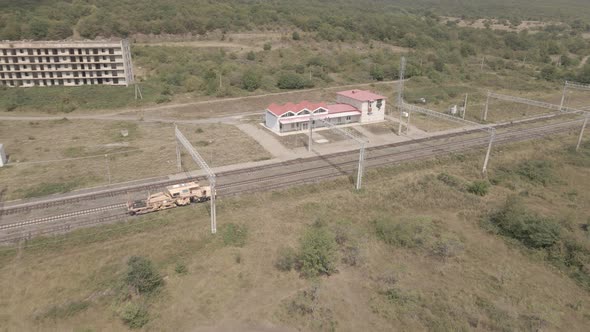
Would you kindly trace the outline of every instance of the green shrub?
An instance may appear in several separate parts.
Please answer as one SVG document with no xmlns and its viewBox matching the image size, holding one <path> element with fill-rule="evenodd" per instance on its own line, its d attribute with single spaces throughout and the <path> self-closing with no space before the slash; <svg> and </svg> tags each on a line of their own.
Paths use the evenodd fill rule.
<svg viewBox="0 0 590 332">
<path fill-rule="evenodd" d="M 281 89 L 301 89 L 307 87 L 311 87 L 314 85 L 310 81 L 306 80 L 303 76 L 292 72 L 283 72 L 279 77 L 277 82 L 277 86 Z"/>
<path fill-rule="evenodd" d="M 299 40 L 301 39 L 300 34 L 296 31 L 295 30 L 292 34 L 292 39 L 295 40 Z"/>
<path fill-rule="evenodd" d="M 222 237 L 224 245 L 229 246 L 242 247 L 245 245 L 247 237 L 247 229 L 245 225 L 238 225 L 230 223 L 225 225 L 221 229 Z"/>
<path fill-rule="evenodd" d="M 256 54 L 252 51 L 251 51 L 246 54 L 246 59 L 250 61 L 255 61 L 256 59 Z"/>
<path fill-rule="evenodd" d="M 269 42 L 265 43 L 264 42 L 263 49 L 265 51 L 270 51 L 272 47 L 271 43 Z"/>
<path fill-rule="evenodd" d="M 262 78 L 261 74 L 251 69 L 249 69 L 244 72 L 241 79 L 241 84 L 243 89 L 250 91 L 254 91 L 260 87 Z"/>
<path fill-rule="evenodd" d="M 128 326 L 133 329 L 142 327 L 149 322 L 149 314 L 145 306 L 133 302 L 129 302 L 120 310 L 120 316 L 124 323 Z"/>
<path fill-rule="evenodd" d="M 186 275 L 188 272 L 188 270 L 185 264 L 181 263 L 177 263 L 175 267 L 175 272 L 180 275 Z"/>
<path fill-rule="evenodd" d="M 451 187 L 458 188 L 461 186 L 461 180 L 456 177 L 451 175 L 447 173 L 440 173 L 437 177 L 438 180 L 442 182 Z"/>
<path fill-rule="evenodd" d="M 550 161 L 542 160 L 529 160 L 520 164 L 517 168 L 516 173 L 523 177 L 529 181 L 535 183 L 546 185 L 552 180 L 552 169 L 553 165 Z"/>
<path fill-rule="evenodd" d="M 278 256 L 275 262 L 275 267 L 282 271 L 289 271 L 294 268 L 295 268 L 298 261 L 298 256 L 296 252 L 293 248 L 287 247 L 283 247 L 278 250 Z"/>
<path fill-rule="evenodd" d="M 333 234 L 323 226 L 321 227 L 313 227 L 307 230 L 301 240 L 300 247 L 300 267 L 302 275 L 307 278 L 315 277 L 321 275 L 330 275 L 336 272 L 335 261 L 336 263 L 336 250 L 337 246 Z"/>
<path fill-rule="evenodd" d="M 127 284 L 135 289 L 139 293 L 151 293 L 163 284 L 163 280 L 162 278 L 153 266 L 152 261 L 140 256 L 133 256 L 127 261 L 128 269 L 125 280 Z"/>
<path fill-rule="evenodd" d="M 560 226 L 548 219 L 537 216 L 528 212 L 525 208 L 521 200 L 516 196 L 510 196 L 507 200 L 503 207 L 491 215 L 490 221 L 499 228 L 501 234 L 517 239 L 525 245 L 532 248 L 546 248 L 551 246 L 559 240 L 560 232 Z"/>
<path fill-rule="evenodd" d="M 41 315 L 35 318 L 38 319 L 54 319 L 52 320 L 68 318 L 73 316 L 85 310 L 89 307 L 90 303 L 86 301 L 75 301 L 67 303 L 66 305 L 54 306 Z"/>
<path fill-rule="evenodd" d="M 431 232 L 431 222 L 422 218 L 397 222 L 387 219 L 382 219 L 374 220 L 373 222 L 377 236 L 387 244 L 397 246 L 409 248 L 422 247 L 427 242 Z"/>
<path fill-rule="evenodd" d="M 484 196 L 488 193 L 490 185 L 488 181 L 480 180 L 481 181 L 476 181 L 471 184 L 467 187 L 467 191 L 470 193 L 480 196 Z"/>
</svg>

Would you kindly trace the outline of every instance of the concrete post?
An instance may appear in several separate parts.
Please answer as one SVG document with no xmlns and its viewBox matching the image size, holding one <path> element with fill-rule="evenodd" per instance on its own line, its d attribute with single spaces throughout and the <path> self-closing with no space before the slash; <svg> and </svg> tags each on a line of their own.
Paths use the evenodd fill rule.
<svg viewBox="0 0 590 332">
<path fill-rule="evenodd" d="M 465 97 L 464 106 L 463 111 L 462 118 L 465 119 L 467 109 L 467 105 L 468 95 L 466 92 Z"/>
<path fill-rule="evenodd" d="M 568 81 L 565 81 L 564 86 L 562 93 L 562 96 L 560 104 L 560 111 L 563 111 L 563 109 L 565 101 L 567 86 Z"/>
<path fill-rule="evenodd" d="M 585 117 L 582 128 L 581 129 L 578 140 L 576 147 L 576 151 L 578 151 L 582 141 L 585 128 L 587 124 L 588 118 L 589 117 Z"/>
<path fill-rule="evenodd" d="M 356 189 L 360 191 L 362 184 L 362 180 L 364 169 L 365 149 L 365 144 L 362 144 L 360 149 L 359 156 L 359 162 L 357 172 L 357 176 Z"/>
<path fill-rule="evenodd" d="M 310 113 L 309 126 L 308 143 L 308 151 L 311 151 L 313 139 L 312 140 L 313 130 L 313 118 L 311 114 Z"/>
<path fill-rule="evenodd" d="M 177 164 L 177 168 L 178 172 L 180 172 L 182 171 L 181 152 L 178 140 L 176 140 L 176 152 Z"/>
<path fill-rule="evenodd" d="M 216 233 L 216 203 L 215 205 L 216 199 L 216 190 L 215 181 L 211 183 L 211 202 L 210 200 L 211 206 L 211 233 L 214 234 Z"/>
<path fill-rule="evenodd" d="M 494 139 L 495 139 L 495 131 L 492 131 L 489 142 L 488 147 L 484 161 L 483 167 L 482 170 L 482 174 L 485 176 L 487 173 L 487 167 L 489 160 Z"/>
<path fill-rule="evenodd" d="M 483 118 L 484 121 L 487 121 L 487 115 L 489 107 L 489 102 L 491 94 L 489 90 L 488 92 L 485 107 Z"/>
</svg>

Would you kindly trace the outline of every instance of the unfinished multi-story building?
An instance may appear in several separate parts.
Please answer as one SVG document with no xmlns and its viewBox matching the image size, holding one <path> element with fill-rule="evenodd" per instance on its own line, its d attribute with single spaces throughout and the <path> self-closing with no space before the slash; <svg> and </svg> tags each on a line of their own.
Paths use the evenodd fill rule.
<svg viewBox="0 0 590 332">
<path fill-rule="evenodd" d="M 45 41 L 15 42 L 8 41 L 0 42 L 0 85 L 12 87 L 54 86 L 75 86 L 99 84 L 108 85 L 121 85 L 126 86 L 133 83 L 134 78 L 129 44 L 127 40 L 117 41 L 69 41 L 49 42 Z"/>
</svg>

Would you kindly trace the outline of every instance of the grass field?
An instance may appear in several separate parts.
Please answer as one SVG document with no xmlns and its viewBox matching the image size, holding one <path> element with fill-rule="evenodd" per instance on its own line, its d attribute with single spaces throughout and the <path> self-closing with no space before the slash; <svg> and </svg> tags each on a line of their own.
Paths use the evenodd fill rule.
<svg viewBox="0 0 590 332">
<path fill-rule="evenodd" d="M 402 330 L 584 330 L 590 321 L 587 309 L 590 299 L 587 286 L 568 267 L 557 264 L 553 251 L 530 248 L 487 227 L 487 216 L 502 205 L 508 195 L 518 195 L 527 209 L 558 222 L 562 236 L 571 237 L 583 248 L 589 249 L 588 233 L 577 225 L 589 223 L 585 207 L 590 203 L 588 188 L 590 176 L 590 144 L 576 154 L 568 149 L 576 139 L 571 135 L 495 149 L 488 178 L 494 184 L 483 198 L 464 189 L 479 179 L 482 152 L 369 171 L 362 192 L 354 192 L 348 178 L 274 193 L 263 193 L 221 200 L 218 207 L 218 235 L 209 235 L 207 205 L 176 209 L 105 227 L 81 230 L 60 237 L 33 241 L 17 250 L 0 248 L 0 325 L 9 330 L 126 330 L 119 316 L 125 302 L 140 302 L 150 312 L 146 330 L 189 330 L 224 331 L 229 329 L 256 330 L 273 327 L 282 332 L 294 329 L 318 331 L 390 331 L 392 326 Z M 283 272 L 274 267 L 283 247 L 299 248 L 302 235 L 314 230 L 333 233 L 335 274 L 306 279 L 295 271 Z M 134 254 L 149 257 L 164 277 L 164 286 L 153 295 L 121 298 L 121 280 L 125 273 L 125 260 Z M 542 168 L 523 167 L 535 160 L 546 160 Z"/>
<path fill-rule="evenodd" d="M 0 138 L 9 156 L 9 165 L 0 169 L 0 189 L 3 193 L 3 200 L 39 196 L 108 183 L 109 172 L 113 183 L 143 178 L 173 174 L 177 172 L 174 132 L 174 125 L 142 122 L 99 121 L 87 120 L 58 120 L 37 122 L 13 121 L 0 123 Z M 212 167 L 262 159 L 271 157 L 261 146 L 234 126 L 221 124 L 208 124 L 204 125 L 184 125 L 179 127 Z M 186 169 L 191 170 L 197 166 L 186 155 L 183 161 Z M 120 132 L 125 129 L 128 134 L 125 138 Z"/>
</svg>

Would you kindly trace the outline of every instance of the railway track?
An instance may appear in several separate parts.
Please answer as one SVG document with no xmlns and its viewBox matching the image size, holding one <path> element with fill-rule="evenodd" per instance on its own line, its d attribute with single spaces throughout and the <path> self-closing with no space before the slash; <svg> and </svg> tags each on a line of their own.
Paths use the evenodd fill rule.
<svg viewBox="0 0 590 332">
<path fill-rule="evenodd" d="M 356 168 L 357 160 L 351 160 L 338 163 L 267 176 L 262 178 L 244 180 L 220 186 L 218 193 L 220 197 L 237 195 L 248 192 L 264 191 L 289 187 L 302 184 L 315 183 L 353 173 Z M 102 207 L 84 210 L 48 217 L 29 220 L 0 226 L 0 230 L 9 230 L 8 234 L 0 239 L 0 243 L 13 242 L 38 236 L 58 233 L 81 227 L 101 224 L 122 219 L 129 216 L 125 213 L 120 213 L 113 216 L 104 216 L 90 220 L 77 221 L 29 230 L 19 231 L 18 229 L 26 228 L 45 224 L 79 216 L 83 216 L 110 211 L 115 211 L 125 208 L 125 202 Z M 458 144 L 454 142 L 448 142 L 441 144 L 423 146 L 408 153 L 408 151 L 399 151 L 366 158 L 366 167 L 371 168 L 428 158 L 439 155 L 481 148 L 488 143 L 488 137 L 476 137 L 467 139 Z M 502 133 L 496 136 L 496 144 L 502 144 L 539 138 L 571 129 L 573 125 L 579 124 L 583 120 L 575 120 L 540 127 Z M 281 181 L 273 183 L 277 178 Z"/>
<path fill-rule="evenodd" d="M 167 186 L 178 183 L 178 180 L 162 180 L 151 183 L 123 188 L 105 190 L 98 192 L 83 194 L 72 197 L 62 198 L 57 198 L 49 201 L 27 203 L 10 207 L 5 207 L 0 209 L 0 217 L 10 215 L 29 212 L 33 210 L 43 209 L 53 207 L 73 204 L 85 201 L 112 197 L 123 196 L 132 193 L 159 190 Z M 217 174 L 218 178 L 226 177 L 243 174 L 248 174 L 274 168 L 281 168 L 306 162 L 312 162 L 346 156 L 351 156 L 356 155 L 356 151 L 347 151 L 302 159 L 295 159 L 279 163 L 272 164 L 223 172 Z M 367 154 L 372 152 L 385 150 L 406 145 L 418 144 L 433 141 L 438 141 L 479 132 L 481 132 L 480 127 L 459 132 L 430 137 L 409 141 L 388 144 L 372 147 L 366 149 Z M 494 128 L 498 129 L 507 128 L 519 124 L 536 122 L 546 120 L 548 117 L 528 119 L 518 123 L 506 123 L 495 125 Z M 189 177 L 185 181 L 202 181 L 207 179 L 203 176 Z"/>
</svg>

